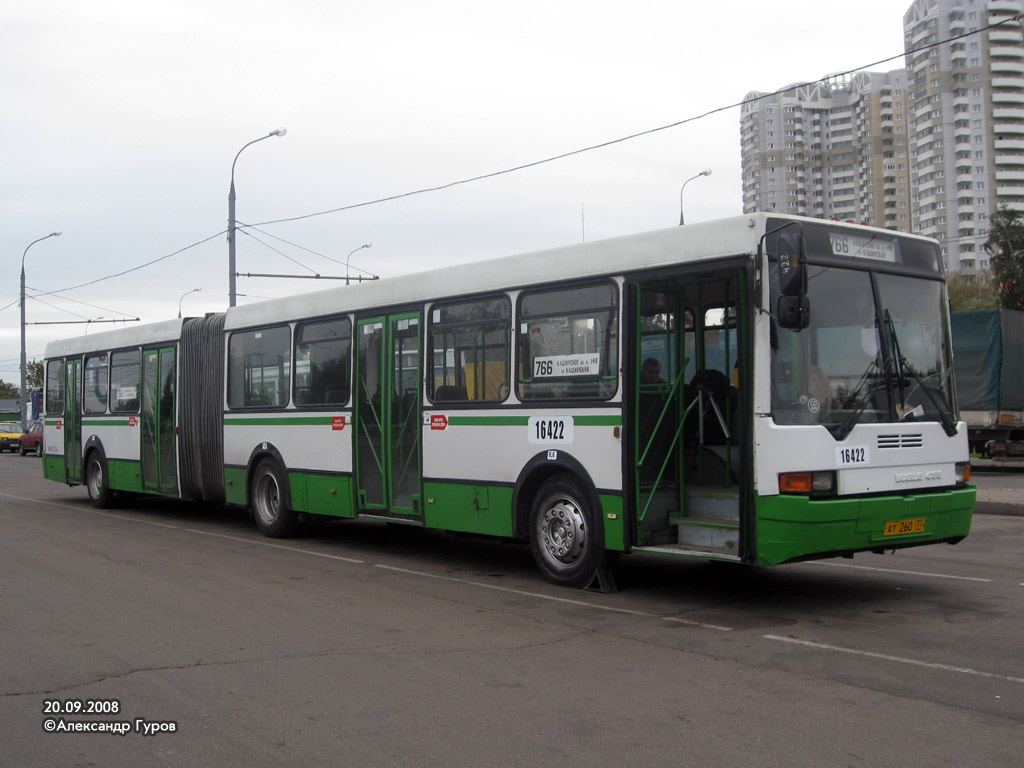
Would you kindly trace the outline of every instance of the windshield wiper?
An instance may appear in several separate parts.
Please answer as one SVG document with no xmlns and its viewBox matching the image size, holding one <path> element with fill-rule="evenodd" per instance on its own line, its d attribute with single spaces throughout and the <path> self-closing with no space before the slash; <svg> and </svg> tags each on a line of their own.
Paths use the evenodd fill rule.
<svg viewBox="0 0 1024 768">
<path fill-rule="evenodd" d="M 878 382 L 874 381 L 868 386 L 873 369 L 877 368 L 877 361 L 872 358 L 853 391 L 842 403 L 842 409 L 848 409 L 856 402 L 856 408 L 848 414 L 838 426 L 828 428 L 834 437 L 839 441 L 845 440 L 870 402 L 872 393 L 878 387 Z M 862 393 L 867 385 L 867 390 Z"/>
<path fill-rule="evenodd" d="M 935 397 L 931 391 L 925 384 L 921 376 L 910 364 L 902 354 L 894 323 L 887 308 L 884 313 L 886 323 L 893 346 L 893 360 L 896 368 L 897 382 L 899 391 L 898 414 L 901 421 L 910 415 L 914 415 L 917 409 L 906 410 L 903 382 L 904 376 L 904 370 L 912 376 L 938 414 L 944 430 L 951 438 L 957 432 L 955 419 L 950 409 L 944 401 Z"/>
</svg>

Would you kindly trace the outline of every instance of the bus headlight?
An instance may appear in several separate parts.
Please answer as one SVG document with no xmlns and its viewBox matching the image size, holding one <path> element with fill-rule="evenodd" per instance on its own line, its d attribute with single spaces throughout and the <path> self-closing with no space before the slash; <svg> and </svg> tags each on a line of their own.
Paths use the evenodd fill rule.
<svg viewBox="0 0 1024 768">
<path fill-rule="evenodd" d="M 836 473 L 831 471 L 780 473 L 779 478 L 779 488 L 781 493 L 786 493 L 806 495 L 814 497 L 834 496 L 836 491 Z"/>
<path fill-rule="evenodd" d="M 970 481 L 970 462 L 958 462 L 955 466 L 955 477 L 957 485 L 963 485 Z"/>
</svg>

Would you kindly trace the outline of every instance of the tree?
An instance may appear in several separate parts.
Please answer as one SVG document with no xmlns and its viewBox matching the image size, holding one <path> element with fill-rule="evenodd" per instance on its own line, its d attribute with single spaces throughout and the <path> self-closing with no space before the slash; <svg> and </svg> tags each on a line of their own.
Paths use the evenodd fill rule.
<svg viewBox="0 0 1024 768">
<path fill-rule="evenodd" d="M 29 389 L 40 388 L 43 386 L 44 374 L 44 369 L 43 362 L 38 360 L 34 360 L 27 363 L 26 374 L 26 385 Z"/>
<path fill-rule="evenodd" d="M 999 307 L 999 296 L 998 287 L 990 271 L 986 270 L 974 275 L 970 275 L 959 272 L 950 276 L 947 283 L 951 307 L 952 311 L 986 309 Z"/>
<path fill-rule="evenodd" d="M 992 271 L 997 284 L 999 299 L 999 306 L 1006 309 L 1024 310 L 1024 221 L 1016 210 L 1009 209 L 1005 205 L 991 215 L 990 221 L 989 238 L 985 245 L 986 251 L 990 254 Z"/>
<path fill-rule="evenodd" d="M 17 385 L 0 380 L 0 399 L 18 399 L 18 391 L 19 389 Z"/>
</svg>

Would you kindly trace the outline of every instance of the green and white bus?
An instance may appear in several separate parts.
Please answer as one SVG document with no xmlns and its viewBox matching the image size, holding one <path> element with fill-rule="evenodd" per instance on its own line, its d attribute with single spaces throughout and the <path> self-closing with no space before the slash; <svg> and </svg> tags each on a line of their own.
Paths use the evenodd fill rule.
<svg viewBox="0 0 1024 768">
<path fill-rule="evenodd" d="M 637 551 L 764 565 L 962 540 L 969 532 L 975 489 L 970 485 L 966 426 L 957 418 L 945 280 L 939 248 L 933 240 L 873 228 L 779 215 L 751 215 L 453 267 L 231 308 L 225 313 L 103 333 L 52 343 L 46 353 L 44 473 L 50 480 L 87 486 L 92 503 L 105 507 L 120 493 L 150 493 L 248 506 L 258 527 L 269 536 L 287 536 L 316 518 L 366 518 L 528 541 L 542 573 L 554 583 L 583 587 L 602 577 L 618 555 Z"/>
</svg>

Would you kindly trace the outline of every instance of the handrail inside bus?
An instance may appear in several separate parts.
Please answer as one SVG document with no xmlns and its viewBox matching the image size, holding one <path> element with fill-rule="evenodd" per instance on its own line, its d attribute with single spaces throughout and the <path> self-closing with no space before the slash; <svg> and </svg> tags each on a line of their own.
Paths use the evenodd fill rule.
<svg viewBox="0 0 1024 768">
<path fill-rule="evenodd" d="M 649 509 L 661 480 L 678 443 L 687 419 L 696 404 L 698 411 L 698 444 L 704 446 L 704 400 L 707 399 L 726 439 L 726 447 L 728 452 L 731 435 L 721 411 L 711 394 L 702 386 L 698 386 L 696 395 L 689 405 L 685 408 L 663 462 L 653 483 L 645 505 L 638 515 L 638 522 L 643 521 Z M 671 395 L 675 393 L 685 373 L 684 369 L 676 378 L 665 405 L 652 433 L 652 436 L 638 462 L 638 466 L 642 465 L 655 440 L 660 426 L 673 400 Z"/>
</svg>

